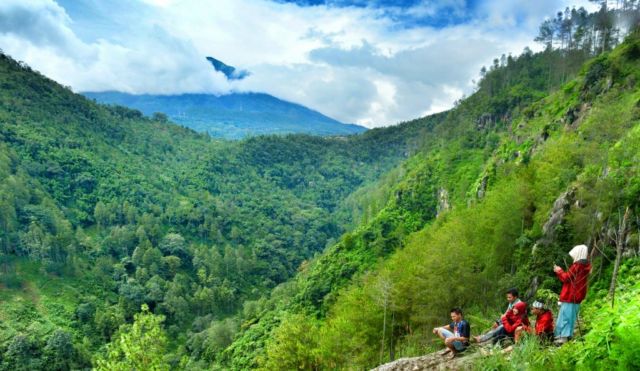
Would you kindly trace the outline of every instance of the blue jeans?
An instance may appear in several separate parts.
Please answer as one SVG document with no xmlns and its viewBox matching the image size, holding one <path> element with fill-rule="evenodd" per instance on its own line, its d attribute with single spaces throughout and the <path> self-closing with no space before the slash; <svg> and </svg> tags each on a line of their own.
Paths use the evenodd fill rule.
<svg viewBox="0 0 640 371">
<path fill-rule="evenodd" d="M 505 330 L 503 325 L 499 325 L 498 327 L 489 331 L 480 337 L 480 342 L 484 342 L 490 340 L 492 340 L 493 344 L 495 344 L 502 339 L 508 336 L 508 335 Z"/>
<path fill-rule="evenodd" d="M 556 337 L 564 337 L 569 338 L 573 336 L 575 324 L 580 306 L 580 304 L 562 302 L 560 308 L 558 316 L 554 333 Z"/>
<path fill-rule="evenodd" d="M 460 341 L 454 341 L 452 344 L 455 350 L 459 352 L 465 351 L 466 347 L 467 346 Z M 454 335 L 451 331 L 441 328 L 440 327 L 439 331 L 442 336 L 446 339 L 454 336 Z"/>
</svg>

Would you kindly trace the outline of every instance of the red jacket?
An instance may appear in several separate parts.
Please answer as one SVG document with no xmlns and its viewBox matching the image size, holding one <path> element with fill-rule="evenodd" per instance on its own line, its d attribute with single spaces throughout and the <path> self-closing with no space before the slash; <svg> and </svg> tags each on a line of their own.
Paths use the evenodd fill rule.
<svg viewBox="0 0 640 371">
<path fill-rule="evenodd" d="M 508 309 L 502 317 L 506 316 L 508 321 L 511 323 L 515 321 L 517 318 L 517 317 L 513 312 L 512 308 L 513 308 L 513 305 L 511 309 Z M 519 298 L 518 301 L 519 302 L 520 302 Z M 502 321 L 501 319 L 500 321 Z M 515 307 L 515 304 L 514 305 Z"/>
<path fill-rule="evenodd" d="M 547 310 L 537 316 L 535 326 L 535 331 L 536 335 L 539 335 L 547 333 L 548 334 L 553 332 L 554 328 L 553 316 L 551 311 Z"/>
<path fill-rule="evenodd" d="M 580 304 L 584 299 L 587 291 L 588 276 L 591 270 L 591 264 L 585 261 L 579 261 L 572 264 L 568 272 L 564 272 L 561 268 L 556 274 L 559 279 L 564 283 L 561 291 L 559 300 L 563 302 Z"/>
<path fill-rule="evenodd" d="M 521 301 L 514 305 L 514 309 L 518 309 L 518 315 L 514 314 L 512 310 L 508 311 L 507 315 L 503 315 L 501 320 L 505 330 L 509 335 L 513 335 L 516 329 L 520 326 L 529 326 L 530 324 L 527 315 L 527 304 Z"/>
</svg>

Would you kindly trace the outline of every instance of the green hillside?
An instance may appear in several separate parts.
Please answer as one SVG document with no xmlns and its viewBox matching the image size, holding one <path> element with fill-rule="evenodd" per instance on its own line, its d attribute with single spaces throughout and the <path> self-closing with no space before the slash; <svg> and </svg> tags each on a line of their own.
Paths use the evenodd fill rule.
<svg viewBox="0 0 640 371">
<path fill-rule="evenodd" d="M 438 347 L 430 329 L 447 321 L 449 308 L 460 305 L 474 325 L 476 335 L 500 312 L 505 289 L 516 286 L 526 293 L 525 299 L 540 298 L 550 302 L 561 287 L 552 270 L 554 262 L 564 266 L 571 246 L 584 242 L 596 247 L 591 292 L 584 306 L 585 331 L 591 328 L 600 332 L 562 349 L 561 355 L 516 352 L 516 364 L 498 356 L 476 364 L 481 369 L 566 368 L 576 364 L 585 369 L 615 367 L 626 369 L 639 366 L 635 344 L 640 326 L 627 316 L 637 316 L 637 290 L 616 299 L 617 311 L 599 312 L 606 304 L 616 246 L 615 235 L 626 209 L 630 210 L 624 233 L 626 257 L 638 256 L 637 220 L 639 172 L 640 94 L 636 83 L 640 77 L 640 35 L 635 34 L 612 52 L 603 54 L 584 65 L 575 79 L 545 78 L 538 72 L 564 59 L 550 50 L 537 55 L 524 54 L 506 66 L 492 69 L 480 84 L 480 90 L 447 114 L 424 139 L 425 147 L 402 165 L 403 175 L 387 192 L 388 202 L 373 219 L 348 234 L 302 270 L 294 280 L 273 292 L 271 300 L 261 303 L 260 314 L 246 317 L 245 332 L 224 352 L 222 363 L 232 368 L 366 369 L 399 357 L 422 355 Z M 629 259 L 625 267 L 627 274 L 637 274 L 638 259 Z M 633 287 L 633 275 L 626 279 L 625 291 Z"/>
</svg>

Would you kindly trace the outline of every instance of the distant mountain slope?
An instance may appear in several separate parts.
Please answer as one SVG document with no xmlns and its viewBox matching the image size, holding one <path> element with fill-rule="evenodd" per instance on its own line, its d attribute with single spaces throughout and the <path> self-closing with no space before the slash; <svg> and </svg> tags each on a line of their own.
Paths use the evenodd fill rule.
<svg viewBox="0 0 640 371">
<path fill-rule="evenodd" d="M 218 96 L 206 94 L 159 95 L 135 95 L 118 92 L 85 92 L 84 95 L 101 103 L 121 105 L 139 110 L 148 115 L 158 112 L 165 113 L 171 120 L 200 132 L 206 132 L 215 137 L 230 139 L 239 139 L 250 136 L 273 134 L 301 133 L 326 136 L 331 135 L 345 135 L 363 132 L 366 128 L 356 125 L 345 124 L 298 104 L 284 101 L 267 94 L 259 93 L 251 93 L 233 94 Z"/>
</svg>

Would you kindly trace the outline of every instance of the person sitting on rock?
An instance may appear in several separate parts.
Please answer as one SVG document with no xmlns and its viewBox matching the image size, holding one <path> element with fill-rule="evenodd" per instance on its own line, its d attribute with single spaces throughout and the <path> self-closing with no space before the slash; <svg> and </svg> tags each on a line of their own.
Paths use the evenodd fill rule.
<svg viewBox="0 0 640 371">
<path fill-rule="evenodd" d="M 528 325 L 528 319 L 526 315 L 526 303 L 522 302 L 518 303 L 513 310 L 516 319 L 514 336 L 515 338 L 515 343 L 519 343 L 526 334 L 536 334 L 542 339 L 553 339 L 553 320 L 551 312 L 545 309 L 543 303 L 536 301 L 532 305 L 532 313 L 537 315 L 535 329 Z M 502 351 L 502 353 L 510 353 L 515 347 L 511 345 Z M 514 326 L 509 325 L 505 325 L 505 329 L 510 329 Z M 521 323 L 518 325 L 518 321 Z"/>
<path fill-rule="evenodd" d="M 528 319 L 527 310 L 527 303 L 520 301 L 514 305 L 512 311 L 513 315 L 511 316 L 503 315 L 501 319 L 504 330 L 507 336 L 515 338 L 516 343 L 522 338 L 522 334 L 528 330 L 530 323 Z"/>
<path fill-rule="evenodd" d="M 492 339 L 494 344 L 500 340 L 506 337 L 507 335 L 502 324 L 501 317 L 494 322 L 491 330 L 484 334 L 479 336 L 475 336 L 474 339 L 476 342 L 481 343 Z M 503 315 L 510 318 L 514 316 L 512 310 L 514 305 L 520 302 L 518 290 L 516 288 L 512 288 L 506 291 L 506 298 L 508 302 L 508 306 L 507 309 Z"/>
<path fill-rule="evenodd" d="M 536 315 L 535 328 L 530 330 L 529 332 L 534 334 L 539 337 L 542 342 L 548 342 L 553 340 L 554 334 L 554 324 L 553 315 L 551 311 L 546 308 L 543 303 L 539 301 L 535 301 L 532 305 L 532 314 Z"/>
<path fill-rule="evenodd" d="M 450 324 L 440 327 L 434 328 L 433 333 L 439 336 L 443 340 L 445 345 L 447 348 L 442 354 L 451 353 L 451 358 L 453 358 L 459 353 L 465 351 L 469 344 L 469 340 L 471 331 L 470 325 L 467 321 L 463 319 L 463 314 L 461 308 L 453 308 L 450 312 L 452 322 Z"/>
</svg>

